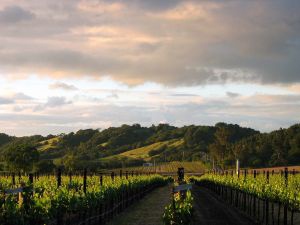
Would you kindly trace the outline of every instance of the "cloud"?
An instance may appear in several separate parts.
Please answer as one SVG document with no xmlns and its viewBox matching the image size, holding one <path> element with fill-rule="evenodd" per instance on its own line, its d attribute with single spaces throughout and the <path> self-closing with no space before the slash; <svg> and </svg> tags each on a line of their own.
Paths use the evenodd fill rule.
<svg viewBox="0 0 300 225">
<path fill-rule="evenodd" d="M 5 95 L 5 97 L 0 97 L 0 105 L 12 105 L 16 103 L 30 101 L 28 100 L 33 100 L 33 98 L 25 94 L 20 92 L 21 93 L 14 93 Z"/>
<path fill-rule="evenodd" d="M 185 86 L 232 83 L 293 84 L 300 81 L 298 60 L 300 56 L 300 3 L 290 0 L 283 2 L 279 0 L 267 1 L 181 1 L 149 1 L 143 0 L 125 1 L 73 1 L 58 3 L 48 1 L 46 4 L 37 4 L 37 0 L 29 0 L 17 6 L 6 4 L 0 12 L 2 20 L 13 24 L 1 28 L 0 71 L 5 76 L 23 77 L 29 74 L 59 78 L 69 78 L 84 79 L 88 77 L 98 79 L 109 76 L 113 79 L 131 85 L 136 85 L 150 81 L 169 86 Z M 18 23 L 26 20 L 26 24 Z"/>
<path fill-rule="evenodd" d="M 240 96 L 240 94 L 232 92 L 226 92 L 226 95 L 231 98 L 235 98 Z"/>
<path fill-rule="evenodd" d="M 123 10 L 124 10 L 125 6 L 123 3 L 115 1 L 79 1 L 78 6 L 77 4 L 78 9 L 86 12 L 100 14 L 108 13 L 112 14 L 120 12 Z"/>
<path fill-rule="evenodd" d="M 107 98 L 111 98 L 118 99 L 119 97 L 117 93 L 111 93 L 111 94 L 107 96 Z"/>
<path fill-rule="evenodd" d="M 23 93 L 16 93 L 13 95 L 13 99 L 18 100 L 26 100 L 24 101 L 29 100 L 33 100 L 34 98 L 30 96 Z"/>
<path fill-rule="evenodd" d="M 16 23 L 18 22 L 30 20 L 34 18 L 34 14 L 33 13 L 22 8 L 18 6 L 8 6 L 1 10 L 0 11 L 0 23 Z"/>
<path fill-rule="evenodd" d="M 289 86 L 288 89 L 289 90 L 296 93 L 300 93 L 300 84 L 299 83 L 295 83 L 295 84 Z"/>
<path fill-rule="evenodd" d="M 68 101 L 65 97 L 59 97 L 53 96 L 55 97 L 48 97 L 47 102 L 43 104 L 36 105 L 33 110 L 36 111 L 40 111 L 44 110 L 48 108 L 56 108 L 61 107 L 63 106 L 72 104 L 72 101 Z"/>
<path fill-rule="evenodd" d="M 165 1 L 157 0 L 150 0 L 152 1 L 144 0 L 122 0 L 124 1 L 116 0 L 104 0 L 103 2 L 109 3 L 113 2 L 112 6 L 113 5 L 122 3 L 131 7 L 134 7 L 140 10 L 151 11 L 162 11 L 173 8 L 180 2 L 182 1 L 180 0 L 163 0 Z"/>
<path fill-rule="evenodd" d="M 46 105 L 48 107 L 56 107 L 68 104 L 69 104 L 73 103 L 71 101 L 67 101 L 65 97 L 49 97 L 47 102 Z"/>
<path fill-rule="evenodd" d="M 50 87 L 48 88 L 53 89 L 60 89 L 68 91 L 75 91 L 79 89 L 76 86 L 67 84 L 62 82 L 57 82 L 48 86 Z"/>
<path fill-rule="evenodd" d="M 24 108 L 15 108 L 15 111 L 11 106 L 17 105 L 2 105 L 0 113 L 0 127 L 5 128 L 2 132 L 19 135 L 30 134 L 43 134 L 69 132 L 87 128 L 106 128 L 110 126 L 118 126 L 124 124 L 130 124 L 139 123 L 145 126 L 151 126 L 151 124 L 156 124 L 160 121 L 164 121 L 173 125 L 182 126 L 191 124 L 212 125 L 221 121 L 243 125 L 264 131 L 269 131 L 283 127 L 287 127 L 295 123 L 299 123 L 300 119 L 299 113 L 300 109 L 300 94 L 286 95 L 257 94 L 249 96 L 240 96 L 233 101 L 225 96 L 222 98 L 205 98 L 200 102 L 187 101 L 171 102 L 166 102 L 159 104 L 153 104 L 146 98 L 141 98 L 133 104 L 114 104 L 105 100 L 97 101 L 90 100 L 83 103 L 79 101 L 70 101 L 63 97 L 49 97 L 45 103 L 34 102 L 30 105 L 25 105 Z"/>
<path fill-rule="evenodd" d="M 169 96 L 178 97 L 196 97 L 200 95 L 193 94 L 179 93 L 175 93 L 177 94 L 172 94 Z"/>
<path fill-rule="evenodd" d="M 3 97 L 0 97 L 0 105 L 5 105 L 14 103 L 14 101 L 12 99 Z"/>
<path fill-rule="evenodd" d="M 150 11 L 163 11 L 174 7 L 181 1 L 179 0 L 163 0 L 165 1 L 157 0 L 153 0 L 149 1 L 145 0 L 135 0 L 137 1 L 133 1 L 136 5 L 141 8 Z M 130 1 L 127 0 L 128 3 L 132 2 L 132 1 L 128 0 Z"/>
</svg>

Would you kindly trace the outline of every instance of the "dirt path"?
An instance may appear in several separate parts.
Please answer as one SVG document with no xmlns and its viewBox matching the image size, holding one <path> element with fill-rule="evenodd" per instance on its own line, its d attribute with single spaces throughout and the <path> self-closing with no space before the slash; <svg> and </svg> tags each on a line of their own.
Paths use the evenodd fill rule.
<svg viewBox="0 0 300 225">
<path fill-rule="evenodd" d="M 236 210 L 232 207 L 216 198 L 214 194 L 208 190 L 204 188 L 200 188 L 196 186 L 193 187 L 194 205 L 195 212 L 194 217 L 194 225 L 253 225 L 254 223 L 241 214 Z"/>
<path fill-rule="evenodd" d="M 163 225 L 162 221 L 162 217 L 164 210 L 165 206 L 170 202 L 171 196 L 171 186 L 164 186 L 166 187 L 161 187 L 153 191 L 147 195 L 141 200 L 132 206 L 127 209 L 119 215 L 112 220 L 108 225 Z"/>
</svg>

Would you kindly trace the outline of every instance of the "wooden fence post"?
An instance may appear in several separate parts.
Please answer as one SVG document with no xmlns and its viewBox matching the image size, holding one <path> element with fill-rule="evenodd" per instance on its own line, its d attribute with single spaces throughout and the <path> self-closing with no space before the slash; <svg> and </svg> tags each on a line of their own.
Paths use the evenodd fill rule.
<svg viewBox="0 0 300 225">
<path fill-rule="evenodd" d="M 69 182 L 71 185 L 72 181 L 72 172 L 69 172 Z"/>
<path fill-rule="evenodd" d="M 29 182 L 31 186 L 33 183 L 33 174 L 31 172 L 29 175 Z"/>
<path fill-rule="evenodd" d="M 19 184 L 21 181 L 21 172 L 19 170 L 18 174 L 19 180 Z"/>
<path fill-rule="evenodd" d="M 60 167 L 57 171 L 57 187 L 59 188 L 61 185 L 61 171 Z"/>
<path fill-rule="evenodd" d="M 12 183 L 15 187 L 16 183 L 15 178 L 15 173 L 13 171 L 12 176 Z"/>
<path fill-rule="evenodd" d="M 111 179 L 113 183 L 114 181 L 114 176 L 115 176 L 114 172 L 111 172 Z"/>
<path fill-rule="evenodd" d="M 100 178 L 100 185 L 102 188 L 103 184 L 103 175 L 101 173 Z"/>
</svg>

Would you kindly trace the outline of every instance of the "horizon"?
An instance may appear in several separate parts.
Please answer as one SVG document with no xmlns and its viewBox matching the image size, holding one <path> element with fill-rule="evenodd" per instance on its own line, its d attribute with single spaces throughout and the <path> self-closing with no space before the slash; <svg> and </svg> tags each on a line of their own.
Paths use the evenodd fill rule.
<svg viewBox="0 0 300 225">
<path fill-rule="evenodd" d="M 300 2 L 275 0 L 246 2 L 241 0 L 233 1 L 187 1 L 175 0 L 156 1 L 138 0 L 134 1 L 122 0 L 81 0 L 60 2 L 31 0 L 27 1 L 3 0 L 0 4 L 0 105 L 0 132 L 16 136 L 40 135 L 67 133 L 82 129 L 92 129 L 138 123 L 144 126 L 161 123 L 167 123 L 178 127 L 190 124 L 211 126 L 221 121 L 255 129 L 264 132 L 285 128 L 300 122 L 300 43 Z"/>
<path fill-rule="evenodd" d="M 134 123 L 132 124 L 122 124 L 118 126 L 112 126 L 104 128 L 87 128 L 83 129 L 75 130 L 65 133 L 59 133 L 39 134 L 37 133 L 29 135 L 21 136 L 19 136 L 7 133 L 0 132 L 0 134 L 6 134 L 10 136 L 17 137 L 17 138 L 31 136 L 40 135 L 44 137 L 46 137 L 50 135 L 57 136 L 61 135 L 62 134 L 67 135 L 71 133 L 76 133 L 81 130 L 89 130 L 87 129 L 97 130 L 100 132 L 101 132 L 106 129 L 111 128 L 118 128 L 124 125 L 132 126 L 139 123 Z M 142 127 L 149 128 L 154 125 L 155 126 L 157 126 L 161 124 L 167 124 L 174 127 L 179 128 L 191 126 L 206 126 L 215 127 L 217 123 L 225 123 L 220 121 L 215 124 L 211 125 L 205 124 L 188 124 L 180 126 L 175 126 L 171 124 L 165 123 L 159 123 L 150 125 L 146 126 L 148 125 L 143 126 L 142 124 L 138 124 Z M 295 123 L 297 124 L 292 124 L 287 127 L 279 127 L 278 129 L 267 131 L 262 131 L 255 129 L 251 127 L 246 126 L 242 126 L 238 125 L 242 128 L 245 128 L 252 129 L 261 133 L 261 134 L 266 133 L 270 133 L 274 131 L 276 131 L 280 129 L 287 129 L 295 125 L 299 125 L 300 123 Z M 232 125 L 237 125 L 239 124 L 227 123 L 225 124 Z"/>
</svg>

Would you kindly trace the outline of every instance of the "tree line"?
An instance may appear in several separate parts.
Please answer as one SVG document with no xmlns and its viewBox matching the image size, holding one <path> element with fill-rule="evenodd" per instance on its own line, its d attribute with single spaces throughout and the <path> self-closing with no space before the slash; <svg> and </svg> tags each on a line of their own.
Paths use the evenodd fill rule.
<svg viewBox="0 0 300 225">
<path fill-rule="evenodd" d="M 47 172 L 61 166 L 67 170 L 76 170 L 88 167 L 93 170 L 130 166 L 140 166 L 146 160 L 127 157 L 110 157 L 126 151 L 157 143 L 174 142 L 181 140 L 178 145 L 164 144 L 152 149 L 149 153 L 152 161 L 160 162 L 181 161 L 203 161 L 208 167 L 214 165 L 223 169 L 233 167 L 235 160 L 239 159 L 243 167 L 259 167 L 289 165 L 296 165 L 300 163 L 300 125 L 296 124 L 286 129 L 281 129 L 268 133 L 261 133 L 253 129 L 241 127 L 235 124 L 218 123 L 214 126 L 199 126 L 193 125 L 181 127 L 177 127 L 167 124 L 153 125 L 149 127 L 143 127 L 139 124 L 125 125 L 118 127 L 112 127 L 104 130 L 94 129 L 81 130 L 67 134 L 61 134 L 57 136 L 51 135 L 45 137 L 38 135 L 26 137 L 14 137 L 4 134 L 0 134 L 0 170 L 33 171 Z M 52 138 L 56 138 L 50 145 L 49 143 Z M 49 145 L 46 149 L 42 147 Z"/>
</svg>

